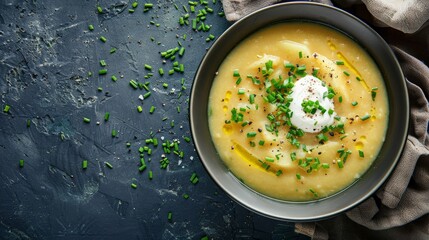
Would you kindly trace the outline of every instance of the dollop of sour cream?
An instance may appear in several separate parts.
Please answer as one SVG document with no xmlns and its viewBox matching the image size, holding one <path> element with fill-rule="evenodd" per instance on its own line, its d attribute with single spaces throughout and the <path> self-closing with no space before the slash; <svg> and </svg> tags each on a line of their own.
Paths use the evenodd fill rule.
<svg viewBox="0 0 429 240">
<path fill-rule="evenodd" d="M 333 99 L 326 97 L 328 89 L 321 80 L 311 75 L 308 75 L 295 82 L 294 86 L 290 95 L 293 99 L 289 107 L 293 114 L 291 118 L 291 123 L 298 128 L 299 128 L 306 132 L 311 133 L 319 132 L 325 127 L 333 124 L 335 115 Z M 319 108 L 314 114 L 305 112 L 303 108 L 302 103 L 309 100 L 314 102 L 318 101 L 320 106 L 326 110 L 323 114 Z M 332 109 L 330 115 L 328 109 Z"/>
</svg>

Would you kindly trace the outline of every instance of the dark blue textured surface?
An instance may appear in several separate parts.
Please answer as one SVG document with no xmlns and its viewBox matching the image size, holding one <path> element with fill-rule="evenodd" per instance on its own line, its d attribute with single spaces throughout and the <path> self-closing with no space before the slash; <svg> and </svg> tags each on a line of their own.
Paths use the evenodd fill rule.
<svg viewBox="0 0 429 240">
<path fill-rule="evenodd" d="M 2 0 L 0 4 L 0 79 L 1 109 L 7 104 L 11 106 L 9 113 L 0 112 L 0 239 L 199 239 L 204 236 L 215 239 L 303 239 L 293 231 L 293 223 L 280 222 L 257 215 L 232 202 L 210 178 L 201 164 L 191 142 L 184 141 L 183 137 L 190 137 L 188 117 L 188 99 L 193 77 L 200 61 L 212 42 L 205 42 L 210 33 L 218 37 L 230 24 L 216 13 L 223 11 L 219 1 L 215 4 L 209 0 L 209 7 L 215 11 L 208 14 L 205 23 L 212 26 L 209 32 L 194 31 L 191 26 L 180 26 L 177 19 L 185 13 L 183 5 L 190 9 L 188 0 L 153 1 L 154 7 L 147 12 L 143 11 L 145 1 L 140 1 L 134 13 L 129 13 L 132 1 L 82 1 L 30 0 L 24 1 Z M 172 153 L 166 155 L 170 162 L 166 170 L 159 167 L 163 152 L 162 146 L 154 147 L 151 155 L 145 154 L 147 169 L 139 173 L 139 147 L 146 146 L 145 139 L 155 136 L 161 142 L 178 139 L 180 148 L 184 153 L 183 159 Z M 186 49 L 184 56 L 176 59 L 185 66 L 185 73 L 158 75 L 158 68 L 162 67 L 166 72 L 173 67 L 169 59 L 164 64 L 159 52 L 179 46 L 179 41 Z M 146 90 L 135 90 L 128 84 L 131 79 L 148 83 L 152 95 L 142 102 L 139 98 Z M 99 76 L 100 60 L 107 61 L 108 74 Z M 195 171 L 200 181 L 194 185 L 188 180 Z M 153 76 L 145 79 L 149 71 L 143 67 L 146 63 L 153 67 Z M 110 112 L 110 121 L 104 122 L 104 112 Z M 88 168 L 83 171 L 81 162 L 88 159 Z M 103 14 L 97 14 L 96 8 L 98 4 L 103 8 Z M 25 167 L 19 168 L 19 159 L 25 159 Z M 112 130 L 118 130 L 118 137 L 111 137 Z M 100 35 L 108 38 L 106 43 L 99 41 Z M 92 119 L 89 124 L 83 122 L 83 116 Z M 148 113 L 152 105 L 157 108 L 153 114 Z M 94 24 L 94 31 L 88 31 L 88 24 Z M 136 109 L 139 104 L 144 108 L 141 114 Z M 167 221 L 168 212 L 172 212 L 172 221 Z M 108 53 L 112 47 L 118 48 L 114 54 Z M 118 77 L 117 82 L 111 81 L 111 74 Z M 153 170 L 153 179 L 149 180 L 148 173 Z M 114 169 L 107 168 L 105 162 L 112 164 Z M 133 190 L 130 183 L 137 183 L 137 188 Z M 190 19 L 194 19 L 197 13 L 190 13 Z M 182 198 L 182 194 L 189 194 L 189 199 Z M 166 90 L 162 83 L 169 83 Z M 185 78 L 182 90 L 181 78 Z M 30 127 L 26 126 L 28 119 L 31 123 Z M 204 8 L 198 4 L 197 10 Z M 104 91 L 97 91 L 100 86 Z"/>
</svg>

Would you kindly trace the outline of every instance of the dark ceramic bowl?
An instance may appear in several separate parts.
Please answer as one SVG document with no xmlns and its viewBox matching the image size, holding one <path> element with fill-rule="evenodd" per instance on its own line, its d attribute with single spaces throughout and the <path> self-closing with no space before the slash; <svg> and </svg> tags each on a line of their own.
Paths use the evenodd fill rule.
<svg viewBox="0 0 429 240">
<path fill-rule="evenodd" d="M 192 88 L 190 106 L 190 118 L 192 134 L 198 153 L 205 168 L 216 183 L 235 201 L 257 213 L 276 219 L 295 221 L 310 221 L 324 219 L 346 211 L 357 205 L 372 195 L 385 181 L 393 170 L 400 156 L 406 139 L 409 119 L 409 104 L 405 80 L 399 64 L 390 48 L 382 38 L 372 29 L 360 20 L 346 12 L 336 8 L 325 5 L 313 3 L 296 2 L 279 4 L 259 10 L 238 21 L 222 34 L 212 46 L 203 59 L 196 74 Z M 222 62 L 232 49 L 245 38 L 259 29 L 283 21 L 309 21 L 324 24 L 342 32 L 357 42 L 367 51 L 377 64 L 383 75 L 388 94 L 389 104 L 389 124 L 385 141 L 378 156 L 369 169 L 361 178 L 349 187 L 334 195 L 317 201 L 303 202 L 292 202 L 276 200 L 255 192 L 240 182 L 228 169 L 220 158 L 211 139 L 208 123 L 208 100 L 211 87 L 215 74 Z"/>
</svg>

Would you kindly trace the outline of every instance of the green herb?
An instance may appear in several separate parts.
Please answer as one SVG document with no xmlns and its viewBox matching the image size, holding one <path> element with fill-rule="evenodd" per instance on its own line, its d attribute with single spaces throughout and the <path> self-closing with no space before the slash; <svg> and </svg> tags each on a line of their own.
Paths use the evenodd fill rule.
<svg viewBox="0 0 429 240">
<path fill-rule="evenodd" d="M 245 93 L 245 89 L 243 88 L 239 88 L 238 90 L 238 94 L 240 94 L 240 95 Z"/>
<path fill-rule="evenodd" d="M 111 165 L 109 162 L 105 162 L 105 164 L 108 168 L 113 169 L 112 163 Z"/>
<path fill-rule="evenodd" d="M 138 188 L 137 187 L 137 184 L 135 183 L 131 183 L 131 187 L 134 189 Z"/>
<path fill-rule="evenodd" d="M 151 169 L 148 174 L 149 179 L 152 180 L 153 178 L 153 173 Z"/>
<path fill-rule="evenodd" d="M 331 168 L 329 167 L 331 166 L 327 163 L 322 163 L 322 168 L 327 169 Z"/>
<path fill-rule="evenodd" d="M 301 175 L 298 173 L 296 173 L 296 178 L 299 180 L 301 180 Z"/>
<path fill-rule="evenodd" d="M 274 162 L 274 158 L 270 157 L 265 157 L 265 160 L 269 162 Z"/>
<path fill-rule="evenodd" d="M 84 116 L 83 121 L 86 123 L 90 123 L 91 120 L 89 118 L 85 117 Z"/>
<path fill-rule="evenodd" d="M 190 178 L 190 182 L 194 184 L 194 185 L 198 183 L 199 180 L 197 174 L 196 173 L 192 173 L 191 177 Z"/>
<path fill-rule="evenodd" d="M 153 114 L 156 108 L 156 107 L 152 105 L 150 108 L 149 113 L 152 114 Z"/>
<path fill-rule="evenodd" d="M 167 217 L 168 221 L 172 221 L 172 212 L 168 212 L 168 216 Z"/>
<path fill-rule="evenodd" d="M 255 132 L 248 132 L 247 135 L 248 138 L 253 137 L 255 137 L 257 133 Z"/>
<path fill-rule="evenodd" d="M 107 41 L 106 37 L 102 36 L 101 35 L 100 40 L 105 43 Z"/>
<path fill-rule="evenodd" d="M 364 156 L 364 152 L 362 150 L 358 150 L 359 154 L 359 155 L 362 159 Z"/>
<path fill-rule="evenodd" d="M 97 11 L 99 14 L 103 13 L 103 9 L 99 6 L 97 6 Z"/>
<path fill-rule="evenodd" d="M 158 71 L 161 76 L 164 75 L 164 71 L 163 68 L 159 68 L 159 70 Z"/>
<path fill-rule="evenodd" d="M 188 199 L 189 197 L 189 195 L 185 193 L 181 196 L 185 199 Z"/>
<path fill-rule="evenodd" d="M 9 111 L 11 107 L 10 106 L 6 104 L 4 107 L 3 112 L 5 113 L 9 113 Z"/>
<path fill-rule="evenodd" d="M 359 118 L 362 120 L 363 121 L 364 121 L 370 118 L 371 116 L 368 114 L 365 115 Z"/>
<path fill-rule="evenodd" d="M 353 105 L 351 106 L 355 106 L 359 104 L 358 103 L 357 101 L 353 101 L 351 104 Z"/>
<path fill-rule="evenodd" d="M 28 129 L 31 125 L 31 120 L 29 119 L 27 119 L 26 124 L 26 125 Z"/>
<path fill-rule="evenodd" d="M 343 71 L 343 72 L 346 76 L 350 76 L 350 73 L 346 72 L 348 71 Z"/>
<path fill-rule="evenodd" d="M 19 161 L 19 167 L 22 168 L 24 167 L 24 161 L 25 160 L 21 159 Z"/>
<path fill-rule="evenodd" d="M 309 190 L 314 196 L 315 197 L 317 198 L 318 197 L 318 193 L 316 192 L 311 188 Z"/>
<path fill-rule="evenodd" d="M 111 135 L 113 136 L 111 137 L 116 137 L 117 135 L 117 130 L 113 129 Z"/>
<path fill-rule="evenodd" d="M 344 163 L 343 160 L 339 159 L 338 161 L 337 159 L 337 164 L 339 168 L 343 168 L 344 167 Z"/>
<path fill-rule="evenodd" d="M 136 1 L 132 3 L 132 7 L 135 8 L 137 8 L 138 4 L 138 2 Z"/>
<path fill-rule="evenodd" d="M 339 103 L 342 103 L 343 99 L 342 96 L 339 96 Z"/>
<path fill-rule="evenodd" d="M 145 99 L 147 99 L 151 94 L 151 92 L 148 92 L 144 94 L 143 97 Z"/>
<path fill-rule="evenodd" d="M 139 88 L 138 84 L 135 80 L 132 79 L 132 81 L 131 79 L 129 83 L 134 89 L 138 89 Z"/>
<path fill-rule="evenodd" d="M 144 64 L 145 69 L 150 70 L 152 70 L 152 66 L 147 64 Z"/>
<path fill-rule="evenodd" d="M 137 110 L 140 114 L 143 110 L 143 109 L 140 105 L 138 107 L 137 105 Z"/>
<path fill-rule="evenodd" d="M 88 161 L 87 160 L 83 160 L 82 163 L 82 169 L 87 169 L 88 163 Z"/>
<path fill-rule="evenodd" d="M 99 75 L 103 75 L 107 74 L 107 69 L 100 69 L 99 71 Z"/>
<path fill-rule="evenodd" d="M 376 96 L 377 92 L 376 92 L 378 89 L 378 87 L 373 87 L 371 90 L 371 96 L 373 101 L 375 101 Z"/>
<path fill-rule="evenodd" d="M 299 54 L 299 55 L 300 60 L 303 56 L 302 51 L 300 51 Z"/>
<path fill-rule="evenodd" d="M 344 62 L 342 61 L 336 61 L 336 64 L 339 65 L 344 65 Z"/>
<path fill-rule="evenodd" d="M 276 176 L 279 176 L 283 174 L 282 170 L 278 170 L 276 173 Z"/>
<path fill-rule="evenodd" d="M 110 114 L 109 112 L 106 112 L 104 116 L 104 120 L 107 121 L 109 120 Z"/>
<path fill-rule="evenodd" d="M 117 77 L 114 75 L 111 76 L 112 81 L 116 82 L 117 81 Z"/>
<path fill-rule="evenodd" d="M 117 49 L 115 48 L 111 48 L 110 50 L 110 54 L 111 54 L 115 53 Z"/>
<path fill-rule="evenodd" d="M 89 26 L 88 24 L 88 29 L 91 31 L 95 30 L 94 29 L 94 27 L 91 23 Z"/>
</svg>

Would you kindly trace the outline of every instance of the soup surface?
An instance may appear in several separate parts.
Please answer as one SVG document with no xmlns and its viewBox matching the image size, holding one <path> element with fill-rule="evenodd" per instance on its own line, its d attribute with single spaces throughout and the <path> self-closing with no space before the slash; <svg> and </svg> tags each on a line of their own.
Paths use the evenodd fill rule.
<svg viewBox="0 0 429 240">
<path fill-rule="evenodd" d="M 267 196 L 283 200 L 304 201 L 322 198 L 333 194 L 352 184 L 368 169 L 376 157 L 383 143 L 388 121 L 388 100 L 382 77 L 376 65 L 367 53 L 354 41 L 337 31 L 319 24 L 302 22 L 288 22 L 267 27 L 249 36 L 231 51 L 220 67 L 211 89 L 209 100 L 209 123 L 212 139 L 221 158 L 233 174 L 245 184 L 256 191 Z"/>
</svg>

